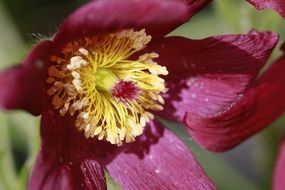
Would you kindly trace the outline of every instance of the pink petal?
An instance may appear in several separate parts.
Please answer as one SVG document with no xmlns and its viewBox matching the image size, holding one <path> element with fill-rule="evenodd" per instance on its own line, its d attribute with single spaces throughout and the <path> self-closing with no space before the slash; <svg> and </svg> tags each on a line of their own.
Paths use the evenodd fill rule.
<svg viewBox="0 0 285 190">
<path fill-rule="evenodd" d="M 269 125 L 283 113 L 285 109 L 285 100 L 284 102 L 285 90 L 284 85 L 285 77 L 284 73 L 285 67 L 285 57 L 283 57 L 278 60 L 263 74 L 261 78 L 254 83 L 248 90 L 231 104 L 224 108 L 224 110 L 219 113 L 212 115 L 203 115 L 193 112 L 188 113 L 185 119 L 188 129 L 194 140 L 195 140 L 202 146 L 213 151 L 224 151 L 232 148 Z"/>
<path fill-rule="evenodd" d="M 150 0 L 103 0 L 99 1 L 93 1 L 75 11 L 72 15 L 70 15 L 60 27 L 58 32 L 53 39 L 56 44 L 62 44 L 72 40 L 74 40 L 88 36 L 95 36 L 99 34 L 112 32 L 123 29 L 132 28 L 139 30 L 145 28 L 148 35 L 149 34 L 154 38 L 159 38 L 168 33 L 189 19 L 189 9 L 186 4 L 180 1 Z"/>
<path fill-rule="evenodd" d="M 273 190 L 284 190 L 285 186 L 285 182 L 284 178 L 285 174 L 285 139 L 283 139 L 283 142 L 282 142 L 280 147 L 278 159 L 276 164 L 273 179 Z"/>
<path fill-rule="evenodd" d="M 155 52 L 159 54 L 158 63 L 167 67 L 169 74 L 166 78 L 169 90 L 165 96 L 166 103 L 163 111 L 157 114 L 172 120 L 182 121 L 186 112 L 189 111 L 205 115 L 214 114 L 220 112 L 229 104 L 236 100 L 239 94 L 243 92 L 257 75 L 259 71 L 264 65 L 278 40 L 278 36 L 273 33 L 259 33 L 255 31 L 247 35 L 230 35 L 211 37 L 200 40 L 192 40 L 180 37 L 169 37 L 154 43 L 145 49 L 142 53 L 147 52 Z"/>
<path fill-rule="evenodd" d="M 41 129 L 42 143 L 40 151 L 29 182 L 29 190 L 44 190 L 53 189 L 62 190 L 93 189 L 102 190 L 106 189 L 106 184 L 104 176 L 104 172 L 95 155 L 94 152 L 98 147 L 94 147 L 92 141 L 85 138 L 80 131 L 79 133 L 74 126 L 74 121 L 69 117 L 61 117 L 53 110 L 47 107 L 43 112 L 42 116 Z"/>
<path fill-rule="evenodd" d="M 44 41 L 39 43 L 36 47 L 32 49 L 30 53 L 24 61 L 22 65 L 14 66 L 0 73 L 0 108 L 11 109 L 22 109 L 27 111 L 35 115 L 39 115 L 41 112 L 43 104 L 43 90 L 45 82 L 47 59 L 47 55 L 49 54 L 49 50 L 51 46 L 51 41 Z"/>
<path fill-rule="evenodd" d="M 285 1 L 283 0 L 246 0 L 250 3 L 256 7 L 256 9 L 260 10 L 263 9 L 272 9 L 276 11 L 284 18 L 285 18 Z"/>
<path fill-rule="evenodd" d="M 119 185 L 125 190 L 146 189 L 170 189 L 205 190 L 210 190 L 215 189 L 213 184 L 192 154 L 184 144 L 171 132 L 165 128 L 158 122 L 153 122 L 147 126 L 143 135 L 138 138 L 134 143 L 124 145 L 121 149 L 114 153 L 109 154 L 105 157 L 106 167 L 110 174 Z"/>
</svg>

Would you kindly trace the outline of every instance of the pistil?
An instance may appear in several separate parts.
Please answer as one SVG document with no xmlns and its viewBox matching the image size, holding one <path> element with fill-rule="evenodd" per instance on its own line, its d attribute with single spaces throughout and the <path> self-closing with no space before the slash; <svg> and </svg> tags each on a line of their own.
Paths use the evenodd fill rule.
<svg viewBox="0 0 285 190">
<path fill-rule="evenodd" d="M 119 79 L 118 78 L 113 72 L 108 69 L 98 69 L 96 72 L 95 80 L 96 82 L 96 86 L 97 90 L 101 90 L 105 91 L 110 92 L 113 87 Z"/>
</svg>

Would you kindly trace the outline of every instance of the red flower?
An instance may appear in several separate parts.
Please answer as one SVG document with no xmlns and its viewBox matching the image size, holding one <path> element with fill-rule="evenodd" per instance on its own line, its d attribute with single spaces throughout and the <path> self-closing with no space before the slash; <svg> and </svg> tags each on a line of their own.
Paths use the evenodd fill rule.
<svg viewBox="0 0 285 190">
<path fill-rule="evenodd" d="M 284 19 L 285 17 L 285 4 L 284 0 L 246 0 L 249 2 L 253 5 L 259 10 L 264 9 L 273 9 L 279 13 Z"/>
<path fill-rule="evenodd" d="M 125 0 L 106 0 L 102 1 L 94 1 L 80 8 L 67 18 L 53 38 L 39 43 L 30 53 L 21 65 L 5 70 L 0 76 L 0 106 L 7 109 L 24 109 L 35 115 L 41 114 L 41 131 L 42 143 L 40 152 L 29 183 L 29 189 L 106 189 L 103 167 L 125 189 L 216 189 L 186 146 L 171 132 L 153 117 L 153 113 L 169 119 L 182 122 L 186 114 L 186 123 L 190 126 L 191 112 L 201 116 L 214 114 L 224 110 L 232 102 L 236 101 L 243 92 L 250 86 L 264 64 L 278 40 L 277 34 L 253 32 L 247 35 L 229 35 L 212 37 L 201 40 L 192 40 L 181 37 L 163 37 L 168 33 L 186 21 L 199 9 L 210 1 L 199 1 Z M 269 75 L 264 81 L 278 80 L 279 75 Z M 266 124 L 272 121 L 279 113 L 278 111 Z M 236 121 L 241 118 L 237 115 Z M 164 93 L 163 98 L 159 93 Z M 251 105 L 250 100 L 246 105 Z"/>
</svg>

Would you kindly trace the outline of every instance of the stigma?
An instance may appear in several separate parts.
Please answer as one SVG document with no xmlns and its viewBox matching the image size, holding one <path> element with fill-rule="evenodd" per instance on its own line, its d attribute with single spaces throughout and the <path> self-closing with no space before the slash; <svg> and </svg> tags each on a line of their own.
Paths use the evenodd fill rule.
<svg viewBox="0 0 285 190">
<path fill-rule="evenodd" d="M 159 76 L 168 74 L 166 67 L 161 66 L 153 60 L 160 55 L 153 52 L 142 54 L 136 60 L 130 59 L 134 53 L 139 53 L 151 40 L 151 36 L 147 35 L 144 30 L 136 31 L 129 29 L 118 32 L 92 37 L 82 39 L 68 43 L 60 52 L 50 57 L 51 64 L 48 70 L 47 85 L 48 83 L 47 93 L 51 98 L 51 102 L 55 109 L 58 110 L 61 116 L 68 114 L 75 117 L 75 125 L 80 131 L 84 132 L 86 138 L 97 138 L 100 140 L 105 140 L 113 144 L 122 145 L 123 142 L 130 142 L 134 141 L 136 137 L 142 134 L 144 129 L 148 122 L 155 118 L 151 111 L 158 111 L 163 109 L 164 101 L 161 94 L 166 92 L 165 81 Z"/>
</svg>

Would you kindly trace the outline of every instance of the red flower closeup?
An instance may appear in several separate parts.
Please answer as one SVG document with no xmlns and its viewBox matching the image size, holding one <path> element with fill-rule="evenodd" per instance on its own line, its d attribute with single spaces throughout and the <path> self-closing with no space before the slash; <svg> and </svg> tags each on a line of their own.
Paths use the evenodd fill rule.
<svg viewBox="0 0 285 190">
<path fill-rule="evenodd" d="M 249 91 L 256 93 L 261 92 L 259 88 L 251 88 L 260 70 L 264 65 L 278 40 L 278 36 L 273 33 L 252 32 L 246 35 L 228 35 L 212 37 L 200 40 L 193 40 L 182 37 L 164 37 L 171 31 L 185 22 L 210 1 L 118 0 L 97 0 L 82 6 L 66 19 L 52 39 L 43 41 L 36 45 L 21 65 L 8 69 L 0 74 L 0 107 L 8 109 L 23 109 L 35 115 L 41 115 L 41 149 L 29 181 L 29 189 L 107 189 L 104 174 L 104 168 L 123 189 L 191 189 L 196 190 L 215 189 L 213 184 L 183 142 L 157 120 L 154 115 L 181 122 L 185 121 L 195 139 L 207 145 L 210 136 L 217 133 L 213 129 L 208 134 L 203 125 L 192 119 L 211 115 L 215 116 L 228 108 L 230 104 L 240 99 L 243 93 Z M 267 105 L 268 101 L 254 101 L 247 97 L 240 108 L 236 108 L 232 119 L 241 123 L 248 122 L 249 118 L 238 115 L 253 103 L 258 107 L 253 113 L 260 113 L 259 106 Z M 268 73 L 257 84 L 266 84 L 279 79 L 279 75 Z M 280 114 L 277 110 L 262 126 L 271 122 Z M 270 88 L 263 92 L 270 96 L 277 92 Z M 224 129 L 217 127 L 217 132 Z"/>
</svg>

